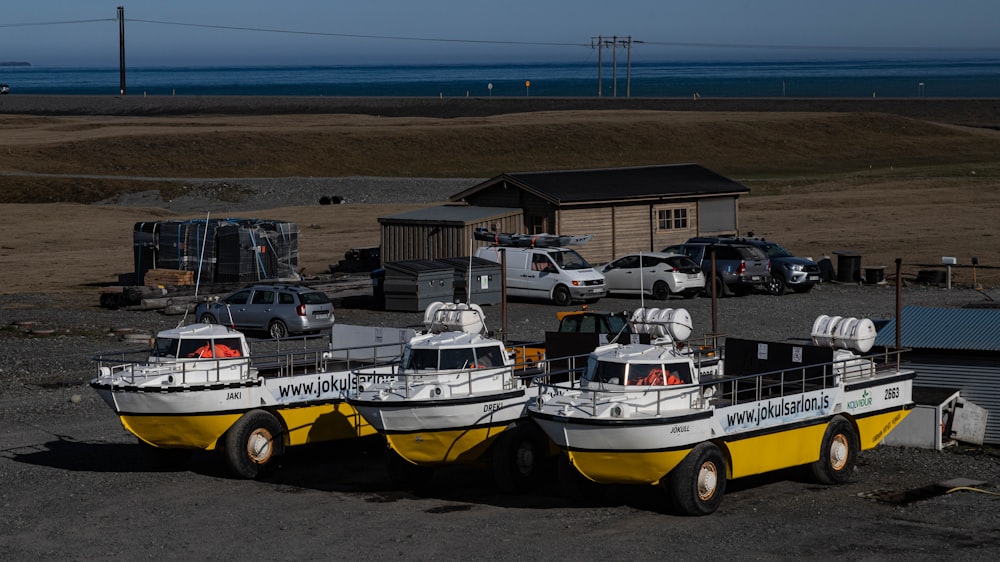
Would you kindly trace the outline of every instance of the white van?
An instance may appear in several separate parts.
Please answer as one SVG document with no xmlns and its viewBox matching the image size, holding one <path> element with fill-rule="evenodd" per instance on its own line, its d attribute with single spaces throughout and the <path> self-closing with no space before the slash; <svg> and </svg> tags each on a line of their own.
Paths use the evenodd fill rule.
<svg viewBox="0 0 1000 562">
<path fill-rule="evenodd" d="M 603 274 L 595 270 L 574 250 L 562 247 L 519 247 L 485 246 L 477 249 L 475 256 L 500 263 L 501 259 L 500 252 L 502 248 L 506 254 L 506 284 L 507 294 L 511 296 L 546 299 L 564 307 L 574 301 L 595 301 L 608 294 Z"/>
</svg>

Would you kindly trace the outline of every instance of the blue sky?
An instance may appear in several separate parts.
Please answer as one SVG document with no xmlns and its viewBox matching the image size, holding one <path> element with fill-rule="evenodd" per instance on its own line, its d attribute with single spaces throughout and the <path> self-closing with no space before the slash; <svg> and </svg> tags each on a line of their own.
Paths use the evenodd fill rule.
<svg viewBox="0 0 1000 562">
<path fill-rule="evenodd" d="M 419 64 L 467 62 L 595 61 L 598 52 L 589 45 L 598 36 L 633 37 L 632 61 L 863 58 L 971 58 L 1000 56 L 1000 2 L 993 0 L 618 0 L 356 0 L 352 2 L 321 0 L 176 0 L 100 2 L 72 0 L 34 0 L 30 2 L 7 2 L 0 10 L 0 61 L 26 61 L 39 66 L 78 65 L 118 66 L 117 5 L 125 6 L 127 63 L 131 66 L 244 64 L 351 64 L 384 63 Z M 267 32 L 262 29 L 299 33 Z"/>
</svg>

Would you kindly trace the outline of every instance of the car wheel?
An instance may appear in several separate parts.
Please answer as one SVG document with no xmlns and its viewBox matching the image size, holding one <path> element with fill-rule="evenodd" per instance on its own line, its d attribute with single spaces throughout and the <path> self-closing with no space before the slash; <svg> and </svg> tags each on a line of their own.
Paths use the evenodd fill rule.
<svg viewBox="0 0 1000 562">
<path fill-rule="evenodd" d="M 272 320 L 268 326 L 268 331 L 271 337 L 275 339 L 281 339 L 287 337 L 289 332 L 287 326 L 280 320 Z"/>
<path fill-rule="evenodd" d="M 212 314 L 208 313 L 204 313 L 200 316 L 199 321 L 200 323 L 209 324 L 216 324 L 218 323 L 216 319 Z"/>
<path fill-rule="evenodd" d="M 652 290 L 652 295 L 654 299 L 659 300 L 666 300 L 670 298 L 671 292 L 669 287 L 667 283 L 663 281 L 658 281 L 653 284 Z"/>
<path fill-rule="evenodd" d="M 784 279 L 781 275 L 770 275 L 766 283 L 765 287 L 768 294 L 779 296 L 784 294 L 786 291 L 786 283 Z"/>
<path fill-rule="evenodd" d="M 722 297 L 726 296 L 727 292 L 726 286 L 721 277 L 716 277 L 714 281 L 715 281 L 715 289 L 717 297 Z M 712 287 L 711 280 L 707 280 L 705 287 L 705 294 L 708 298 L 712 296 Z"/>
<path fill-rule="evenodd" d="M 555 304 L 559 306 L 566 306 L 572 303 L 572 298 L 568 288 L 562 285 L 560 285 L 554 288 L 552 299 Z"/>
</svg>

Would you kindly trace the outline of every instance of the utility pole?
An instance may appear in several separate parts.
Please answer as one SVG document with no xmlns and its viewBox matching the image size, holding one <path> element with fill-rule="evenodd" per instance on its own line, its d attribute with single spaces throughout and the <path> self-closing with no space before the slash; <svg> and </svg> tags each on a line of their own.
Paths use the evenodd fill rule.
<svg viewBox="0 0 1000 562">
<path fill-rule="evenodd" d="M 617 98 L 617 48 L 622 47 L 627 49 L 626 97 L 630 97 L 631 93 L 630 87 L 631 77 L 631 51 L 633 43 L 641 43 L 641 41 L 634 41 L 630 35 L 620 40 L 616 35 L 608 39 L 603 36 L 592 37 L 592 47 L 598 48 L 598 96 L 603 96 L 602 77 L 602 70 L 603 66 L 602 55 L 602 49 L 606 47 L 614 49 L 613 54 L 613 96 Z"/>
<path fill-rule="evenodd" d="M 599 35 L 596 39 L 596 44 L 598 51 L 598 97 L 602 97 L 602 58 L 601 56 L 603 44 L 603 37 Z M 592 48 L 595 46 L 594 38 L 592 38 Z"/>
<path fill-rule="evenodd" d="M 124 32 L 125 28 L 124 11 L 124 6 L 117 6 L 117 17 L 119 24 L 119 56 L 120 78 L 120 95 L 125 97 L 126 93 L 125 57 L 125 39 Z"/>
</svg>

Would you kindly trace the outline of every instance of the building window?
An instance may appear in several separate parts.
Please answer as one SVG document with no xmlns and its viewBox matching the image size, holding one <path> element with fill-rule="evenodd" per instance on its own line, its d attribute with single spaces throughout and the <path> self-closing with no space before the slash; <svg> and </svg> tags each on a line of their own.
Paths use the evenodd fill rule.
<svg viewBox="0 0 1000 562">
<path fill-rule="evenodd" d="M 658 210 L 658 230 L 668 230 L 687 229 L 688 225 L 687 208 L 673 208 L 671 209 L 664 209 Z"/>
</svg>

